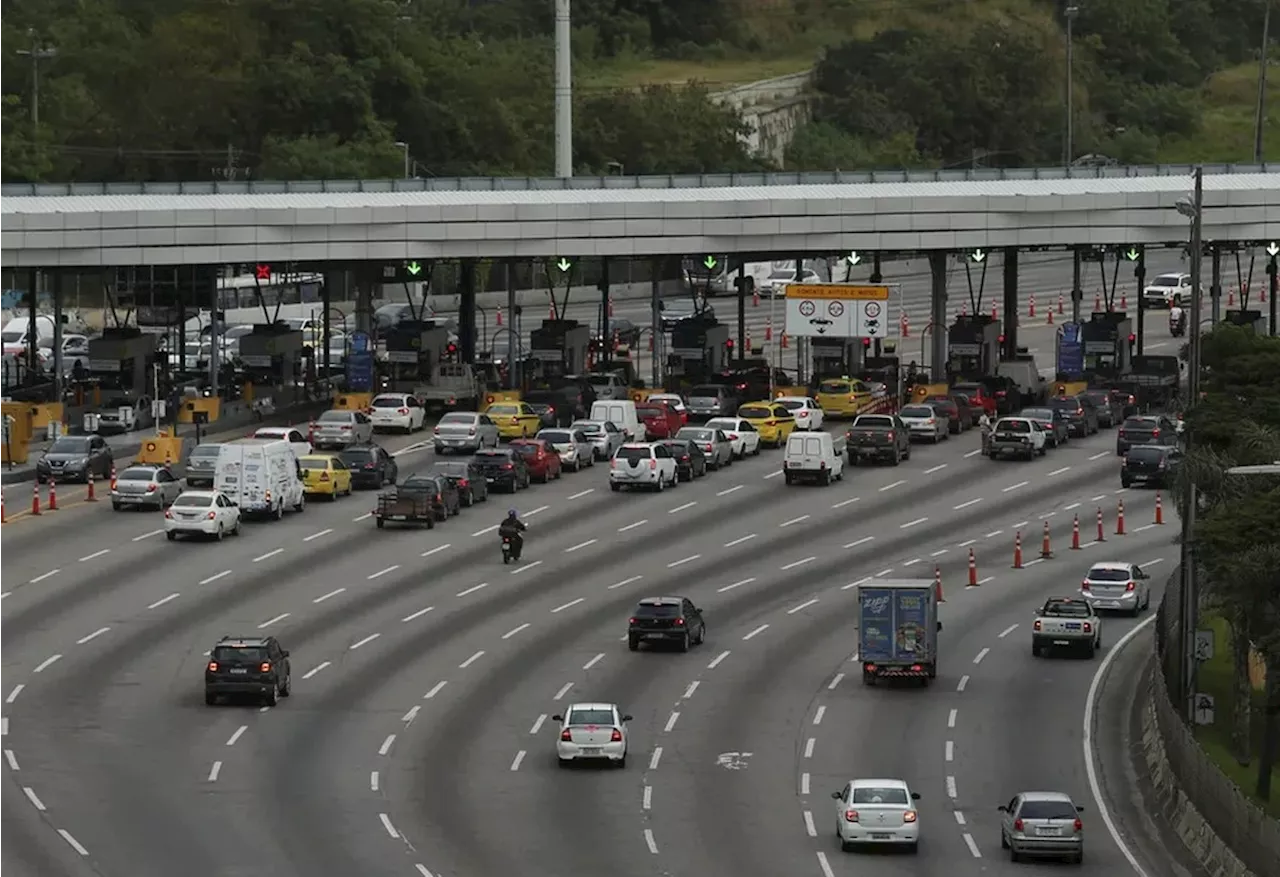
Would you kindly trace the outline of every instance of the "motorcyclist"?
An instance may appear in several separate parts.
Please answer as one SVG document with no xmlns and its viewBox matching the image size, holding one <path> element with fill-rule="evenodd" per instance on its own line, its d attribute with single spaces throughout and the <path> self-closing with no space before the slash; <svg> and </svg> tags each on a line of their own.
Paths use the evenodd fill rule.
<svg viewBox="0 0 1280 877">
<path fill-rule="evenodd" d="M 499 524 L 499 534 L 504 540 L 509 539 L 512 547 L 512 556 L 518 559 L 521 555 L 523 544 L 523 533 L 528 527 L 519 519 L 517 510 L 511 509 L 504 520 Z"/>
<path fill-rule="evenodd" d="M 992 424 L 991 418 L 984 409 L 978 421 L 982 444 L 982 451 L 984 455 L 988 453 L 988 447 Z"/>
<path fill-rule="evenodd" d="M 1169 313 L 1169 321 L 1171 334 L 1178 335 L 1182 334 L 1184 326 L 1185 315 L 1181 306 L 1175 302 L 1171 307 Z"/>
</svg>

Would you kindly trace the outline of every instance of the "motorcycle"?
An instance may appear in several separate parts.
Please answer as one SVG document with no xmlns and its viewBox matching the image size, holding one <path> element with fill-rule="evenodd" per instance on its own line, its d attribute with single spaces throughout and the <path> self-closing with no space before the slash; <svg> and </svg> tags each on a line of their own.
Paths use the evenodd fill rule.
<svg viewBox="0 0 1280 877">
<path fill-rule="evenodd" d="M 1184 337 L 1186 329 L 1186 318 L 1185 313 L 1177 317 L 1171 316 L 1169 319 L 1169 329 L 1171 337 Z"/>
<path fill-rule="evenodd" d="M 513 561 L 519 562 L 521 555 L 521 549 L 517 548 L 513 535 L 504 534 L 501 538 L 502 542 L 502 552 L 504 565 Z"/>
</svg>

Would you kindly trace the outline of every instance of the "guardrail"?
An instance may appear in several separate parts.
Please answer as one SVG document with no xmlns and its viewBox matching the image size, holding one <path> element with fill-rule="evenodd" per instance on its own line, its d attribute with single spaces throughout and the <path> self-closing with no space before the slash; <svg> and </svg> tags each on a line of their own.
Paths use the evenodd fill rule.
<svg viewBox="0 0 1280 877">
<path fill-rule="evenodd" d="M 484 177 L 350 180 L 135 182 L 103 183 L 15 183 L 0 185 L 0 196 L 12 198 L 123 195 L 179 195 L 458 191 L 517 191 L 540 190 L 708 188 L 886 183 L 994 181 L 1192 176 L 1195 164 L 1132 166 L 910 170 L 858 172 L 757 173 L 549 178 L 513 177 Z M 1203 164 L 1205 175 L 1280 173 L 1280 166 L 1264 164 Z"/>
</svg>

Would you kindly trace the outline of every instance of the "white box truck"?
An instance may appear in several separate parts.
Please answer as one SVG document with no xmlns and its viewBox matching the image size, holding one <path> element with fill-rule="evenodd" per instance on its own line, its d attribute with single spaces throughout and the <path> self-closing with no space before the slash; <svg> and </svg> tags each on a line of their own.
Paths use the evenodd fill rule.
<svg viewBox="0 0 1280 877">
<path fill-rule="evenodd" d="M 240 507 L 242 515 L 263 515 L 279 521 L 287 507 L 298 513 L 305 509 L 305 493 L 298 460 L 289 442 L 279 439 L 244 438 L 223 444 L 220 449 L 214 476 L 214 488 Z"/>
</svg>

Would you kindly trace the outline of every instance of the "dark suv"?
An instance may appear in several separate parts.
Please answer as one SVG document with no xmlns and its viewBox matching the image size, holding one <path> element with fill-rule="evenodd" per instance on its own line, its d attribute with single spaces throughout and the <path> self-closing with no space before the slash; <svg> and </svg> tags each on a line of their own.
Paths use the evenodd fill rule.
<svg viewBox="0 0 1280 877">
<path fill-rule="evenodd" d="M 1165 445 L 1135 445 L 1129 447 L 1122 461 L 1121 472 L 1121 485 L 1126 488 L 1136 485 L 1160 488 L 1170 487 L 1174 473 L 1181 460 L 1181 452 L 1177 447 Z"/>
<path fill-rule="evenodd" d="M 289 652 L 283 649 L 274 637 L 236 637 L 226 636 L 221 639 L 211 651 L 205 671 L 205 701 L 207 705 L 215 704 L 219 696 L 247 696 L 260 699 L 268 706 L 274 706 L 280 697 L 288 697 L 291 692 Z"/>
<path fill-rule="evenodd" d="M 383 448 L 375 444 L 360 444 L 343 449 L 337 455 L 352 473 L 352 488 L 369 489 L 378 489 L 387 484 L 395 484 L 398 479 L 398 466 L 395 459 Z"/>
<path fill-rule="evenodd" d="M 449 481 L 457 489 L 462 507 L 471 507 L 477 502 L 488 501 L 488 485 L 484 474 L 474 459 L 437 461 L 433 466 L 433 474 Z"/>
<path fill-rule="evenodd" d="M 678 645 L 681 651 L 688 651 L 691 645 L 700 644 L 705 640 L 706 626 L 701 611 L 687 598 L 675 597 L 642 598 L 629 620 L 628 635 L 628 646 L 631 651 L 637 651 L 642 642 L 658 645 L 665 643 Z"/>
</svg>

